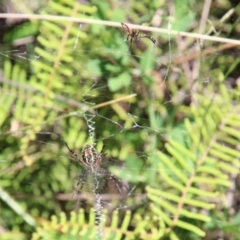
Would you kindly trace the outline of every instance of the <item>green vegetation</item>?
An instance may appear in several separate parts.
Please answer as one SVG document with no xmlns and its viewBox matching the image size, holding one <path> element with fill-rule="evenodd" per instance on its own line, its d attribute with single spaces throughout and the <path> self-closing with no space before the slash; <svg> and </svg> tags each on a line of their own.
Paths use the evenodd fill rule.
<svg viewBox="0 0 240 240">
<path fill-rule="evenodd" d="M 165 28 L 169 28 L 169 34 L 150 33 L 157 41 L 155 45 L 146 37 L 130 44 L 124 40 L 127 36 L 123 29 L 102 24 L 80 24 L 73 21 L 54 21 L 46 17 L 42 20 L 17 21 L 3 31 L 0 53 L 0 184 L 0 239 L 95 239 L 103 231 L 102 239 L 215 239 L 215 234 L 225 239 L 240 239 L 239 185 L 240 156 L 239 147 L 240 131 L 240 121 L 239 49 L 237 45 L 187 37 L 170 35 L 171 30 L 192 32 L 232 39 L 238 39 L 240 5 L 232 6 L 230 1 L 215 1 L 208 16 L 203 15 L 203 5 L 196 1 L 166 1 L 152 0 L 119 2 L 111 1 L 90 1 L 90 5 L 83 5 L 73 0 L 52 0 L 45 4 L 39 3 L 39 10 L 34 10 L 39 14 L 106 20 L 112 22 L 121 22 Z M 96 206 L 93 199 L 86 197 L 86 206 L 72 212 L 74 202 L 72 197 L 74 178 L 82 173 L 81 167 L 70 162 L 69 153 L 64 141 L 80 155 L 83 147 L 94 139 L 98 151 L 105 143 L 107 156 L 120 162 L 122 167 L 118 168 L 109 162 L 109 171 L 126 182 L 130 190 L 135 188 L 123 202 L 115 202 L 119 209 L 104 209 L 100 219 L 107 219 L 96 226 Z"/>
</svg>

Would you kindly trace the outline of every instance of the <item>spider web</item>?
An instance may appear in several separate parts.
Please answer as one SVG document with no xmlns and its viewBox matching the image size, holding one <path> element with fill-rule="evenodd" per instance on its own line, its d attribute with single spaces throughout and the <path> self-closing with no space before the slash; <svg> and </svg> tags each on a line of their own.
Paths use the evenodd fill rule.
<svg viewBox="0 0 240 240">
<path fill-rule="evenodd" d="M 69 79 L 64 82 L 65 88 L 55 96 L 65 106 L 64 114 L 60 113 L 53 124 L 48 124 L 35 133 L 37 137 L 29 142 L 27 151 L 33 160 L 28 170 L 22 173 L 25 163 L 19 150 L 7 159 L 1 159 L 2 174 L 12 176 L 5 179 L 2 187 L 9 186 L 9 179 L 13 184 L 26 185 L 25 193 L 16 192 L 16 188 L 8 189 L 11 196 L 29 205 L 50 203 L 46 210 L 51 209 L 57 203 L 57 211 L 65 211 L 69 213 L 73 209 L 81 207 L 92 206 L 96 212 L 96 223 L 98 227 L 103 220 L 102 215 L 104 207 L 111 211 L 117 209 L 123 212 L 127 209 L 134 210 L 140 208 L 145 211 L 149 204 L 145 189 L 146 182 L 154 185 L 157 174 L 158 164 L 155 159 L 156 147 L 160 151 L 164 149 L 162 142 L 166 142 L 170 138 L 181 141 L 186 137 L 182 123 L 183 116 L 174 113 L 176 104 L 183 107 L 196 100 L 191 98 L 194 92 L 204 93 L 204 89 L 214 75 L 214 62 L 218 56 L 202 56 L 199 42 L 190 50 L 194 51 L 197 47 L 200 54 L 200 60 L 187 67 L 183 62 L 182 66 L 173 61 L 179 55 L 188 54 L 187 50 L 181 54 L 181 38 L 172 39 L 170 34 L 172 26 L 168 24 L 169 35 L 165 36 L 165 41 L 167 52 L 160 53 L 160 38 L 154 46 L 148 39 L 142 39 L 129 45 L 125 40 L 126 36 L 122 36 L 121 48 L 115 45 L 108 45 L 103 42 L 102 46 L 87 48 L 77 45 L 80 39 L 76 39 L 75 52 L 76 58 L 83 60 L 79 63 L 78 82 L 81 95 L 81 102 L 78 97 L 78 88 L 74 94 L 69 89 L 74 80 Z M 102 145 L 106 145 L 106 164 L 104 168 L 123 182 L 128 187 L 124 194 L 119 193 L 113 183 L 103 175 L 93 174 L 84 175 L 84 168 L 78 163 L 70 163 L 68 150 L 64 145 L 64 140 L 80 157 L 82 148 L 87 144 L 94 145 L 99 153 Z M 8 125 L 2 125 L 0 136 L 3 143 L 1 150 L 15 145 L 20 147 L 21 141 L 27 134 L 27 130 L 20 120 L 12 119 Z M 29 56 L 25 50 L 18 49 L 16 50 L 1 50 L 0 55 L 19 63 L 29 64 L 34 58 L 35 62 L 41 57 L 37 55 Z M 133 77 L 129 79 L 127 73 L 120 78 L 111 76 L 110 64 L 118 55 L 130 62 L 130 67 L 126 71 L 130 71 Z M 3 86 L 10 86 L 23 89 L 34 94 L 37 90 L 32 86 L 25 85 L 14 79 L 8 80 L 2 76 L 1 81 L 1 92 L 7 95 L 9 91 Z M 99 104 L 107 103 L 114 98 L 130 97 L 120 101 L 93 108 Z M 181 79 L 184 74 L 191 81 L 186 89 L 182 88 L 186 83 Z M 79 192 L 77 184 L 80 178 L 84 179 L 83 191 Z M 92 70 L 90 76 L 80 65 L 88 61 L 88 70 Z M 53 183 L 51 178 L 47 180 L 46 168 L 57 181 Z M 176 118 L 180 119 L 177 127 L 172 127 L 171 123 Z M 100 75 L 100 67 L 103 63 L 106 70 Z M 99 62 L 96 55 L 103 56 L 103 62 Z M 32 103 L 30 98 L 24 100 L 25 104 Z M 29 128 L 35 130 L 36 125 L 32 123 Z M 147 101 L 152 102 L 146 111 Z M 85 30 L 81 24 L 78 32 Z M 15 177 L 19 180 L 18 184 L 13 181 Z M 28 222 L 34 221 L 26 217 Z M 101 228 L 99 228 L 99 236 L 101 236 Z M 63 126 L 62 120 L 67 120 Z M 186 239 L 183 232 L 182 239 Z M 18 107 L 14 106 L 12 112 Z M 11 170 L 17 176 L 12 175 Z M 3 207 L 7 206 L 3 202 Z"/>
</svg>

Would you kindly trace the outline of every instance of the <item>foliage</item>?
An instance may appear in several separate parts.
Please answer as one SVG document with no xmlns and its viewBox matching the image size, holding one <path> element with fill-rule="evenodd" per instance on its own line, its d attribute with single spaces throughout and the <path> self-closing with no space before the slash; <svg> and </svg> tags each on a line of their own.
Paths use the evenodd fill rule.
<svg viewBox="0 0 240 240">
<path fill-rule="evenodd" d="M 33 234 L 33 238 L 31 238 L 35 240 L 42 239 L 79 239 L 80 236 L 82 240 L 83 239 L 96 239 L 96 236 L 101 237 L 104 233 L 104 239 L 121 239 L 125 235 L 127 240 L 133 238 L 133 232 L 127 231 L 127 229 L 131 215 L 128 211 L 124 218 L 120 227 L 117 227 L 118 223 L 118 212 L 114 212 L 112 218 L 111 226 L 105 227 L 104 223 L 100 226 L 96 227 L 95 222 L 95 214 L 94 209 L 91 210 L 89 218 L 89 221 L 85 220 L 84 212 L 81 208 L 78 213 L 74 212 L 71 212 L 71 216 L 69 220 L 67 218 L 65 214 L 63 213 L 60 214 L 59 219 L 55 216 L 52 216 L 51 222 L 49 222 L 44 219 L 42 219 L 41 223 L 41 227 L 38 228 L 37 232 Z M 101 217 L 106 218 L 106 213 Z"/>
<path fill-rule="evenodd" d="M 72 22 L 60 21 L 51 21 L 47 19 L 38 22 L 32 21 L 23 24 L 27 27 L 24 32 L 19 32 L 20 24 L 15 30 L 10 28 L 3 39 L 8 44 L 20 38 L 37 35 L 36 40 L 26 48 L 28 61 L 17 61 L 17 56 L 10 57 L 5 54 L 0 66 L 3 73 L 1 80 L 0 149 L 1 178 L 0 189 L 1 208 L 4 209 L 0 223 L 6 231 L 1 239 L 11 239 L 15 236 L 19 239 L 80 239 L 96 239 L 102 231 L 105 239 L 202 239 L 215 230 L 220 231 L 231 239 L 238 239 L 239 223 L 238 208 L 224 204 L 224 197 L 231 188 L 240 168 L 239 135 L 240 122 L 239 111 L 239 83 L 229 87 L 229 75 L 233 78 L 239 62 L 232 63 L 231 56 L 210 55 L 202 50 L 196 54 L 204 53 L 199 58 L 190 53 L 191 60 L 189 70 L 194 69 L 189 76 L 186 65 L 177 63 L 175 55 L 192 47 L 196 43 L 191 40 L 171 37 L 167 35 L 153 36 L 162 43 L 155 46 L 147 39 L 128 45 L 121 30 L 100 25 L 78 25 Z M 87 207 L 76 212 L 72 211 L 72 179 L 81 173 L 78 166 L 70 165 L 65 140 L 72 149 L 80 149 L 94 140 L 99 150 L 105 141 L 108 156 L 122 161 L 125 168 L 113 167 L 108 169 L 115 175 L 129 183 L 129 189 L 135 189 L 115 210 L 102 211 L 100 223 L 96 222 L 97 216 L 96 205 L 89 200 Z M 160 8 L 166 10 L 162 15 L 164 27 L 169 22 L 167 4 L 163 1 L 126 2 L 130 7 L 112 9 L 112 2 L 93 1 L 91 6 L 82 5 L 73 0 L 53 0 L 41 9 L 41 14 L 86 18 L 91 17 L 113 21 L 155 24 Z M 193 13 L 192 8 L 203 9 L 192 0 L 191 5 L 175 1 L 177 21 L 172 23 L 172 28 L 181 31 L 192 29 L 200 17 L 201 12 Z M 212 14 L 212 25 L 217 21 L 218 10 Z M 228 31 L 226 35 L 233 38 L 236 30 Z M 121 99 L 136 92 L 135 98 Z M 213 51 L 210 43 L 205 41 L 205 47 Z M 185 47 L 183 51 L 180 46 L 184 41 Z M 124 206 L 130 206 L 127 211 Z M 225 27 L 224 22 L 219 22 Z"/>
</svg>

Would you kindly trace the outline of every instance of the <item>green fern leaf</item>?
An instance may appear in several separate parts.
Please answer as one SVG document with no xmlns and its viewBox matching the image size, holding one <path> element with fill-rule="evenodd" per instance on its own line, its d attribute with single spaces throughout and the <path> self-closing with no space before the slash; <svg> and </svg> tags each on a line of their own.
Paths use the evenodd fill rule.
<svg viewBox="0 0 240 240">
<path fill-rule="evenodd" d="M 158 170 L 161 184 L 161 190 L 148 186 L 147 189 L 149 199 L 152 201 L 151 208 L 152 212 L 159 215 L 164 221 L 166 228 L 163 233 L 170 236 L 170 239 L 178 239 L 177 229 L 181 228 L 193 233 L 201 237 L 206 236 L 204 230 L 197 226 L 196 222 L 210 222 L 211 218 L 203 214 L 201 210 L 208 211 L 216 206 L 210 200 L 219 196 L 220 190 L 222 191 L 231 185 L 229 174 L 235 174 L 239 172 L 240 163 L 239 162 L 240 154 L 237 148 L 237 144 L 239 144 L 240 136 L 238 129 L 239 125 L 239 117 L 237 113 L 239 106 L 232 104 L 232 100 L 238 93 L 227 94 L 226 88 L 221 86 L 222 95 L 218 94 L 213 99 L 207 99 L 200 95 L 197 96 L 200 107 L 192 107 L 192 112 L 195 119 L 193 123 L 186 119 L 185 126 L 191 139 L 187 148 L 171 138 L 166 145 L 168 154 L 157 152 L 159 164 Z"/>
<path fill-rule="evenodd" d="M 39 225 L 36 232 L 34 233 L 32 238 L 33 240 L 46 239 L 94 239 L 99 238 L 120 240 L 124 236 L 126 236 L 126 239 L 133 239 L 135 233 L 127 231 L 130 222 L 131 216 L 130 212 L 127 212 L 123 219 L 122 223 L 120 227 L 118 227 L 119 219 L 118 213 L 116 210 L 113 214 L 111 226 L 106 226 L 106 222 L 104 219 L 108 218 L 105 211 L 101 216 L 100 225 L 96 225 L 96 218 L 95 211 L 93 208 L 90 213 L 89 220 L 86 219 L 83 209 L 80 209 L 78 213 L 72 211 L 69 220 L 64 213 L 60 213 L 58 217 L 53 215 L 51 222 L 44 219 L 39 219 Z"/>
</svg>

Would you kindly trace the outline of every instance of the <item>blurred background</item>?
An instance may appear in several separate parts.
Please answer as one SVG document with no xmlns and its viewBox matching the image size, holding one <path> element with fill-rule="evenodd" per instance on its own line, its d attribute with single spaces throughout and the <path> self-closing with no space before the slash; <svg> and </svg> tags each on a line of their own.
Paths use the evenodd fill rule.
<svg viewBox="0 0 240 240">
<path fill-rule="evenodd" d="M 240 9 L 238 1 L 194 1 L 135 0 L 123 1 L 77 1 L 73 0 L 0 1 L 1 13 L 45 15 L 40 19 L 1 16 L 0 21 L 0 224 L 0 239 L 210 239 L 239 239 L 240 221 L 239 133 L 240 119 L 239 45 L 233 44 L 230 39 L 239 39 L 240 28 L 239 21 Z M 83 163 L 84 159 L 82 149 L 88 144 L 94 146 L 101 159 L 92 173 Z M 203 34 L 214 37 L 227 38 L 224 42 L 207 40 L 171 34 L 171 30 Z M 167 29 L 167 34 L 132 29 L 128 24 Z M 108 25 L 92 23 L 88 24 L 73 22 L 71 18 L 79 18 L 110 21 Z M 46 16 L 55 15 L 59 17 L 69 17 L 69 20 L 55 21 Z M 120 23 L 126 24 L 125 29 Z"/>
</svg>

